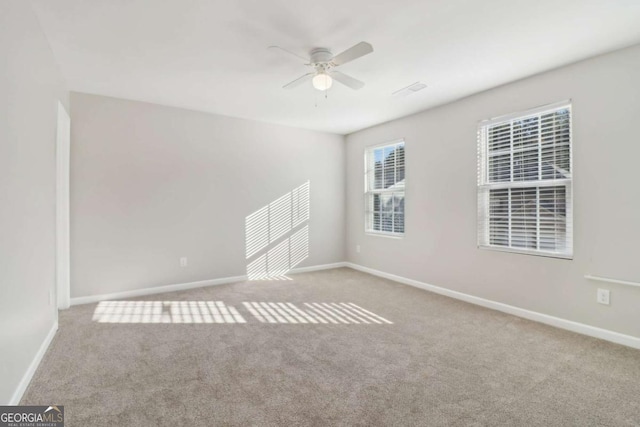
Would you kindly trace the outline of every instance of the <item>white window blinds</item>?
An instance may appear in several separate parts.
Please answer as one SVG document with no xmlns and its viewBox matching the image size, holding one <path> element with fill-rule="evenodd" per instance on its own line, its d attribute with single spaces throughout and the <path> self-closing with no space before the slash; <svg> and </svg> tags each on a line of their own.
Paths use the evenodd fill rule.
<svg viewBox="0 0 640 427">
<path fill-rule="evenodd" d="M 365 152 L 365 223 L 366 231 L 372 233 L 396 235 L 404 235 L 405 193 L 405 159 L 404 140 L 389 144 L 367 148 Z"/>
<path fill-rule="evenodd" d="M 568 258 L 572 257 L 572 158 L 571 105 L 566 102 L 514 115 L 481 122 L 478 129 L 478 245 L 481 247 Z"/>
</svg>

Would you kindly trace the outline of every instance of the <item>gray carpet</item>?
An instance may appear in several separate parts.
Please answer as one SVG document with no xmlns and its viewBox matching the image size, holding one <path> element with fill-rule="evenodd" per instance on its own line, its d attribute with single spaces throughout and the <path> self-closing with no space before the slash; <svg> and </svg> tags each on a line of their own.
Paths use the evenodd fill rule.
<svg viewBox="0 0 640 427">
<path fill-rule="evenodd" d="M 245 323 L 188 323 L 205 320 L 179 313 L 180 303 L 165 305 L 155 323 L 101 323 L 93 320 L 96 304 L 77 306 L 60 313 L 60 328 L 20 404 L 65 404 L 66 426 L 308 426 L 425 426 L 536 425 L 541 426 L 640 425 L 640 351 L 635 350 L 507 315 L 344 268 L 292 276 L 292 281 L 247 282 L 130 299 L 134 301 L 220 301 L 236 310 Z M 312 310 L 303 303 L 354 303 L 370 312 L 342 310 L 343 321 L 321 323 L 318 319 L 339 318 L 338 311 L 316 311 L 317 322 L 293 323 L 294 313 L 286 323 L 262 323 L 242 302 L 289 302 L 310 316 Z M 139 317 L 122 317 L 121 313 L 112 321 L 141 321 Z M 393 323 L 373 322 L 374 314 Z M 161 323 L 168 319 L 187 323 Z M 109 322 L 109 316 L 95 319 Z"/>
</svg>

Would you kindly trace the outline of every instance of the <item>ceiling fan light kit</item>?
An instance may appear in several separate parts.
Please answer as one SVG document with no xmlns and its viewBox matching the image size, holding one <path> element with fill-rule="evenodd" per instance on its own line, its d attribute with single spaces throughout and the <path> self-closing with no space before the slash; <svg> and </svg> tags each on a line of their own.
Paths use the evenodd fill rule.
<svg viewBox="0 0 640 427">
<path fill-rule="evenodd" d="M 332 87 L 333 80 L 328 74 L 324 73 L 319 73 L 313 77 L 312 82 L 314 88 L 321 91 L 325 91 Z"/>
<path fill-rule="evenodd" d="M 331 88 L 334 80 L 352 89 L 357 90 L 363 88 L 365 83 L 334 69 L 337 67 L 373 52 L 372 46 L 366 42 L 361 42 L 348 49 L 338 55 L 334 56 L 329 49 L 323 48 L 316 48 L 311 51 L 309 61 L 306 65 L 312 67 L 313 71 L 302 76 L 283 86 L 286 89 L 291 89 L 311 80 L 313 87 L 318 90 L 325 91 Z M 270 46 L 300 58 L 304 58 L 299 55 L 278 46 Z"/>
</svg>

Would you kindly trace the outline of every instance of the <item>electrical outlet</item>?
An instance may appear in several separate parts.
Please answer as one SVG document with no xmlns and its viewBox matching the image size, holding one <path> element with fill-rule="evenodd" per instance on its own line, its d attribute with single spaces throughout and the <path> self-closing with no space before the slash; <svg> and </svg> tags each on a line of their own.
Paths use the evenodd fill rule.
<svg viewBox="0 0 640 427">
<path fill-rule="evenodd" d="M 356 252 L 359 253 L 361 252 L 361 247 L 362 246 L 358 245 L 356 247 Z"/>
<path fill-rule="evenodd" d="M 608 305 L 610 304 L 610 292 L 608 289 L 604 289 L 598 288 L 597 293 L 597 302 L 601 304 Z"/>
<path fill-rule="evenodd" d="M 180 265 L 181 267 L 185 267 L 189 264 L 188 263 L 187 257 L 181 257 L 180 260 Z"/>
</svg>

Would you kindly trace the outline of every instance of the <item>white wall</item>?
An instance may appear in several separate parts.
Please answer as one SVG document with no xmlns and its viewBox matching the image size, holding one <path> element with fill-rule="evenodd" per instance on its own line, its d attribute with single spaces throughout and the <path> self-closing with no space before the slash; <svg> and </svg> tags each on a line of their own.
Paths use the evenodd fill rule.
<svg viewBox="0 0 640 427">
<path fill-rule="evenodd" d="M 36 17 L 27 2 L 0 0 L 0 257 L 0 350 L 0 404 L 5 404 L 19 398 L 29 379 L 29 367 L 56 323 L 55 297 L 50 305 L 50 293 L 55 293 L 55 146 L 57 102 L 68 103 L 65 86 Z"/>
<path fill-rule="evenodd" d="M 72 134 L 71 201 L 72 298 L 242 275 L 246 274 L 245 243 L 245 217 L 309 180 L 311 189 L 310 256 L 299 266 L 309 266 L 344 261 L 344 137 L 144 103 L 77 93 L 71 93 Z M 188 257 L 188 267 L 179 267 L 179 257 Z"/>
<path fill-rule="evenodd" d="M 640 178 L 639 174 L 640 144 L 636 127 L 640 118 L 640 46 L 635 46 L 481 93 L 450 104 L 355 133 L 347 137 L 347 258 L 350 262 L 438 286 L 554 316 L 640 337 L 640 288 L 591 282 L 584 279 L 585 273 L 640 282 Z M 573 261 L 476 249 L 476 129 L 480 120 L 571 98 L 573 102 L 575 256 Z M 406 235 L 401 240 L 365 235 L 363 219 L 363 147 L 405 137 L 406 145 Z M 611 288 L 611 306 L 596 304 L 596 287 Z M 413 96 L 428 96 L 428 89 Z M 361 253 L 356 253 L 356 245 L 361 245 Z"/>
</svg>

